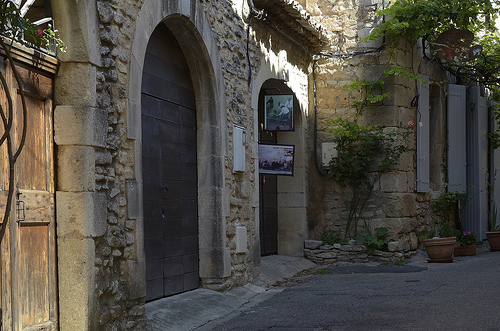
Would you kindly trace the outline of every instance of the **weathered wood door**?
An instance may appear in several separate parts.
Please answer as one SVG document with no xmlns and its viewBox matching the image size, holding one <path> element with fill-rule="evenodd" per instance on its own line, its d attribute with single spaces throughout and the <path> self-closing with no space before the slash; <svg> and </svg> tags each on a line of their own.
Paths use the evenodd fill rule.
<svg viewBox="0 0 500 331">
<path fill-rule="evenodd" d="M 142 85 L 142 146 L 144 206 L 144 234 L 146 261 L 146 300 L 151 300 L 198 288 L 199 284 L 198 212 L 196 115 L 194 93 L 188 66 L 180 46 L 168 28 L 162 24 L 154 31 L 148 46 L 144 66 Z"/>
<path fill-rule="evenodd" d="M 17 68 L 23 83 L 28 111 L 27 122 L 27 133 L 25 146 L 16 164 L 15 190 L 16 202 L 13 207 L 7 230 L 1 244 L 1 286 L 2 330 L 57 330 L 57 296 L 55 239 L 54 170 L 52 92 L 52 74 L 32 68 L 28 65 L 19 64 Z M 2 59 L 0 67 L 12 91 L 11 96 L 14 102 L 14 122 L 13 142 L 17 146 L 21 138 L 23 116 L 18 87 L 11 69 Z M 0 150 L 0 210 L 3 218 L 8 185 L 6 149 L 4 145 Z M 5 92 L 1 89 L 0 94 L 0 101 L 5 110 L 7 104 Z M 4 127 L 0 123 L 0 135 L 4 134 Z"/>
</svg>

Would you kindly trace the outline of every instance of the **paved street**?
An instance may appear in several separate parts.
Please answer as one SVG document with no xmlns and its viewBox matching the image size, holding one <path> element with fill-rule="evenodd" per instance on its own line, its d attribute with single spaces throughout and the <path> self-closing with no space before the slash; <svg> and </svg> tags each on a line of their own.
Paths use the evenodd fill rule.
<svg viewBox="0 0 500 331">
<path fill-rule="evenodd" d="M 335 330 L 500 330 L 500 252 L 489 252 L 483 244 L 475 257 L 456 257 L 454 263 L 440 264 L 430 264 L 421 258 L 416 258 L 412 263 L 400 266 L 364 265 L 349 265 L 329 266 L 327 274 L 320 274 L 298 277 L 276 289 L 276 294 L 265 300 L 250 302 L 237 310 L 196 330 Z"/>
</svg>

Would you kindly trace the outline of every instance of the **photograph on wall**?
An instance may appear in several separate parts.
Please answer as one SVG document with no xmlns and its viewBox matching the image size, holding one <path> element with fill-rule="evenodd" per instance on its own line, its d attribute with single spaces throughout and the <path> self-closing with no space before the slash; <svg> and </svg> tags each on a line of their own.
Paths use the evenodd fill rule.
<svg viewBox="0 0 500 331">
<path fill-rule="evenodd" d="M 285 175 L 289 176 L 293 176 L 294 160 L 294 145 L 271 145 L 259 144 L 259 173 L 264 174 Z"/>
<path fill-rule="evenodd" d="M 265 95 L 265 107 L 264 126 L 264 130 L 269 131 L 294 131 L 294 125 L 293 116 L 294 112 L 293 105 L 293 94 L 274 94 L 272 95 Z"/>
</svg>

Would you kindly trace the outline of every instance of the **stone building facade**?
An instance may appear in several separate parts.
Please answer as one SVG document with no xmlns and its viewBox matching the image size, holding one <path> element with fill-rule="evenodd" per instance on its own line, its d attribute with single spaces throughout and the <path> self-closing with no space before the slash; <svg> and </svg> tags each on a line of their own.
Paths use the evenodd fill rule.
<svg viewBox="0 0 500 331">
<path fill-rule="evenodd" d="M 67 52 L 58 54 L 59 67 L 54 79 L 54 139 L 56 147 L 56 202 L 59 326 L 60 330 L 140 330 L 145 328 L 145 302 L 152 291 L 171 294 L 187 290 L 179 287 L 169 293 L 172 269 L 183 269 L 182 263 L 158 266 L 159 260 L 171 260 L 169 249 L 191 249 L 180 260 L 196 268 L 186 271 L 186 283 L 222 291 L 246 284 L 259 274 L 262 249 L 262 210 L 264 177 L 259 175 L 258 149 L 266 134 L 263 129 L 264 95 L 268 93 L 294 94 L 294 131 L 271 133 L 269 142 L 294 146 L 294 176 L 276 176 L 272 197 L 275 216 L 275 253 L 303 257 L 305 239 L 320 239 L 324 228 L 341 231 L 345 225 L 338 187 L 329 179 L 323 178 L 316 169 L 321 160 L 322 143 L 332 140 L 325 121 L 335 117 L 353 117 L 353 95 L 343 88 L 356 77 L 369 80 L 380 75 L 391 60 L 439 83 L 445 78 L 439 68 L 422 60 L 418 46 L 402 41 L 394 61 L 380 43 L 360 43 L 377 23 L 374 13 L 384 5 L 384 0 L 349 1 L 237 0 L 232 1 L 164 0 L 51 0 L 51 9 L 56 27 L 67 46 Z M 429 209 L 431 194 L 444 190 L 445 181 L 442 168 L 446 145 L 446 104 L 443 85 L 431 84 L 429 90 L 429 147 L 429 187 L 423 191 L 417 187 L 417 138 L 415 134 L 397 168 L 380 179 L 364 215 L 373 227 L 384 226 L 389 229 L 395 252 L 391 256 L 402 256 L 417 248 L 419 230 L 433 223 Z M 418 112 L 411 102 L 422 87 L 406 78 L 394 78 L 388 82 L 388 99 L 366 109 L 359 123 L 401 129 L 409 120 L 419 123 Z M 176 107 L 190 110 L 191 121 L 166 130 L 154 120 L 168 122 L 161 107 L 166 101 Z M 161 167 L 153 161 L 157 156 L 162 162 L 174 164 L 173 172 L 193 171 L 184 182 L 172 182 Z M 195 197 L 166 204 L 167 198 L 180 187 L 191 187 L 195 184 Z M 169 230 L 184 232 L 185 220 L 195 218 L 195 235 L 170 238 Z M 179 227 L 149 226 L 147 222 L 165 223 L 164 218 Z M 177 139 L 188 125 L 195 135 Z M 175 162 L 189 151 L 190 163 Z M 187 100 L 177 101 L 182 94 Z"/>
<path fill-rule="evenodd" d="M 378 78 L 386 79 L 386 87 L 384 91 L 389 97 L 381 102 L 366 107 L 358 120 L 358 124 L 378 126 L 391 130 L 401 130 L 410 121 L 417 123 L 414 132 L 408 139 L 408 151 L 402 155 L 399 163 L 394 170 L 383 175 L 375 184 L 374 191 L 363 212 L 363 217 L 371 228 L 386 227 L 389 231 L 389 238 L 399 243 L 392 248 L 404 252 L 417 249 L 419 232 L 426 226 L 433 227 L 435 221 L 430 210 L 430 200 L 433 195 L 446 189 L 443 169 L 446 164 L 446 111 L 445 84 L 426 85 L 429 89 L 428 108 L 430 119 L 422 125 L 428 127 L 427 139 L 432 142 L 426 155 L 429 175 L 426 182 L 428 187 L 422 190 L 418 186 L 417 164 L 419 157 L 417 153 L 417 132 L 421 123 L 420 110 L 412 102 L 420 94 L 418 81 L 396 76 L 384 78 L 381 73 L 390 65 L 400 65 L 411 69 L 417 74 L 426 76 L 430 82 L 446 82 L 446 75 L 437 65 L 424 60 L 419 45 L 414 45 L 402 40 L 395 51 L 397 55 L 392 59 L 388 47 L 382 47 L 385 41 L 368 42 L 362 41 L 384 18 L 375 16 L 376 11 L 383 8 L 384 1 L 358 1 L 354 7 L 347 1 L 308 1 L 306 7 L 332 34 L 334 42 L 315 59 L 315 76 L 317 91 L 315 117 L 308 118 L 311 131 L 317 124 L 317 140 L 309 139 L 309 146 L 312 155 L 309 176 L 308 234 L 310 239 L 320 239 L 324 229 L 344 233 L 346 221 L 345 206 L 341 199 L 340 189 L 332 179 L 324 178 L 319 171 L 315 171 L 314 158 L 322 162 L 322 147 L 332 139 L 327 121 L 336 117 L 353 118 L 357 115 L 353 103 L 359 96 L 344 87 L 355 79 L 373 81 Z"/>
<path fill-rule="evenodd" d="M 198 253 L 200 286 L 218 290 L 226 290 L 250 282 L 260 271 L 258 143 L 260 102 L 263 87 L 292 92 L 296 106 L 294 132 L 280 133 L 279 142 L 295 144 L 295 176 L 279 182 L 279 214 L 300 215 L 283 219 L 278 228 L 280 254 L 302 256 L 306 230 L 305 226 L 307 182 L 307 118 L 309 111 L 309 75 L 311 56 L 326 38 L 320 28 L 296 2 L 207 1 L 181 0 L 171 1 L 145 0 L 51 1 L 54 22 L 69 50 L 58 55 L 60 66 L 55 81 L 54 131 L 57 148 L 57 174 L 56 205 L 59 293 L 59 324 L 61 330 L 132 330 L 144 328 L 145 299 L 150 286 L 168 286 L 166 279 L 147 281 L 157 269 L 147 261 L 148 255 L 165 249 L 166 241 L 154 248 L 148 243 L 147 214 L 159 212 L 149 208 L 145 186 L 152 171 L 144 156 L 156 147 L 142 142 L 155 127 L 145 127 L 144 98 L 151 93 L 145 86 L 145 58 L 158 47 L 162 35 L 158 30 L 168 31 L 179 46 L 191 79 L 194 102 L 197 144 L 194 151 L 196 159 L 197 215 Z M 244 153 L 235 156 L 235 136 Z M 173 186 L 160 184 L 165 191 Z"/>
</svg>

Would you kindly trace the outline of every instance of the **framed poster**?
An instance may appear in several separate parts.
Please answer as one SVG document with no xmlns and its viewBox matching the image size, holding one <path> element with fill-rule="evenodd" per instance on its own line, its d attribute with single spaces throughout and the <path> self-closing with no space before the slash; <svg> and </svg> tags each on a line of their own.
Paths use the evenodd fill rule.
<svg viewBox="0 0 500 331">
<path fill-rule="evenodd" d="M 269 131 L 294 131 L 294 124 L 293 117 L 294 119 L 293 98 L 293 94 L 269 94 L 265 95 L 265 99 L 264 130 Z"/>
<path fill-rule="evenodd" d="M 293 176 L 294 162 L 294 145 L 273 145 L 259 144 L 259 173 L 264 174 L 285 175 L 289 176 Z"/>
</svg>

